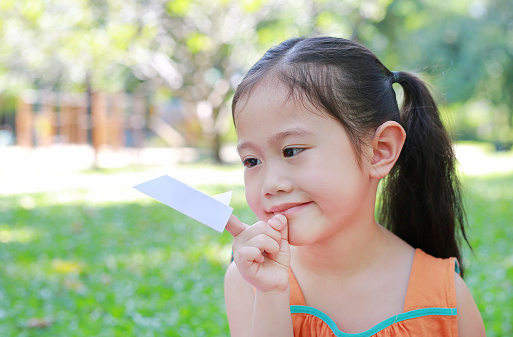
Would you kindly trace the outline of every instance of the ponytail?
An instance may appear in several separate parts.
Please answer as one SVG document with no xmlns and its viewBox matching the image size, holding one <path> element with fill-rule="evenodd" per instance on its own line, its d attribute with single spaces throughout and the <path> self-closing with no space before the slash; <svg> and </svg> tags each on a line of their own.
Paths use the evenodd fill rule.
<svg viewBox="0 0 513 337">
<path fill-rule="evenodd" d="M 407 134 L 404 146 L 396 164 L 388 176 L 381 198 L 381 222 L 390 230 L 414 247 L 419 248 L 431 255 L 439 258 L 456 257 L 461 265 L 461 275 L 464 275 L 459 242 L 460 236 L 468 243 L 464 228 L 466 218 L 462 203 L 460 183 L 456 171 L 456 160 L 449 136 L 440 119 L 438 108 L 426 85 L 414 75 L 404 72 L 393 72 L 393 82 L 399 83 L 404 91 L 404 100 L 401 112 L 401 122 Z"/>
<path fill-rule="evenodd" d="M 407 134 L 405 143 L 397 162 L 386 179 L 381 196 L 380 220 L 383 225 L 411 245 L 439 258 L 455 257 L 461 262 L 459 235 L 468 242 L 464 232 L 465 217 L 458 178 L 455 171 L 456 161 L 449 137 L 440 119 L 436 104 L 424 83 L 414 75 L 404 72 L 390 72 L 372 52 L 358 43 L 344 39 L 329 37 L 290 39 L 271 49 L 252 67 L 237 89 L 233 100 L 232 111 L 244 95 L 249 95 L 259 82 L 268 77 L 288 87 L 290 97 L 301 102 L 307 101 L 339 122 L 343 126 L 349 137 L 358 158 L 362 158 L 362 144 L 379 126 L 388 121 L 395 121 L 401 123 Z M 399 111 L 392 83 L 399 83 L 404 89 L 404 106 Z"/>
</svg>

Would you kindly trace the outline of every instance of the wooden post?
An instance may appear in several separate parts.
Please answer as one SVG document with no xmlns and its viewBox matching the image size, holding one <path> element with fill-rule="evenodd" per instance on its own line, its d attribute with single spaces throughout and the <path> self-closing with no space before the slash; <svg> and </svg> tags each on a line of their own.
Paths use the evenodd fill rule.
<svg viewBox="0 0 513 337">
<path fill-rule="evenodd" d="M 59 127 L 61 142 L 66 143 L 71 143 L 71 133 L 72 135 L 71 126 L 71 121 L 72 107 L 70 98 L 68 94 L 61 94 L 60 99 Z"/>
<path fill-rule="evenodd" d="M 125 139 L 124 130 L 124 108 L 125 98 L 123 93 L 119 93 L 111 96 L 111 112 L 109 116 L 109 130 L 108 134 L 109 138 L 109 143 L 113 149 L 118 149 L 124 146 L 124 137 Z"/>
<path fill-rule="evenodd" d="M 74 102 L 74 110 L 76 130 L 76 144 L 87 144 L 87 134 L 88 130 L 91 126 L 91 122 L 87 114 L 87 99 L 85 94 L 80 94 L 75 97 Z"/>
<path fill-rule="evenodd" d="M 15 123 L 17 145 L 25 147 L 32 147 L 33 143 L 33 117 L 32 104 L 25 99 L 27 98 L 19 97 L 17 107 Z"/>
<path fill-rule="evenodd" d="M 146 117 L 145 119 L 146 111 L 146 106 L 145 97 L 141 95 L 133 95 L 133 108 L 132 115 L 130 118 L 130 125 L 132 129 L 133 140 L 133 144 L 135 148 L 142 148 L 144 144 L 145 137 L 145 133 Z"/>
<path fill-rule="evenodd" d="M 42 146 L 45 147 L 50 146 L 53 142 L 53 138 L 55 134 L 55 121 L 53 107 L 53 103 L 52 94 L 48 92 L 44 92 L 42 100 L 42 111 L 37 115 L 36 120 L 36 126 L 38 138 L 37 140 L 38 146 Z"/>
<path fill-rule="evenodd" d="M 92 134 L 93 147 L 97 150 L 103 145 L 107 144 L 107 131 L 106 102 L 105 95 L 101 92 L 93 92 L 92 95 Z"/>
</svg>

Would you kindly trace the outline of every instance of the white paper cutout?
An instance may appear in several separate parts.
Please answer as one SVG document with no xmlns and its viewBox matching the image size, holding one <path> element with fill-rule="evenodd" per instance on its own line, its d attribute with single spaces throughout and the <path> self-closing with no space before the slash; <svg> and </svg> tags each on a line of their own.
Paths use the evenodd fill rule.
<svg viewBox="0 0 513 337">
<path fill-rule="evenodd" d="M 213 198 L 221 202 L 226 205 L 229 205 L 232 195 L 232 191 L 228 191 L 217 195 L 211 196 Z"/>
<path fill-rule="evenodd" d="M 232 192 L 227 192 L 214 196 L 209 196 L 169 176 L 165 175 L 134 186 L 135 189 L 188 216 L 222 233 L 233 210 L 229 205 L 231 198 Z"/>
</svg>

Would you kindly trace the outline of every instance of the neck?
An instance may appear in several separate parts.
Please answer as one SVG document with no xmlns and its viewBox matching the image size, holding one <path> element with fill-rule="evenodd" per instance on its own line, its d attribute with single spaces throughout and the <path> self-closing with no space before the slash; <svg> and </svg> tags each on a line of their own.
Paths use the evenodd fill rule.
<svg viewBox="0 0 513 337">
<path fill-rule="evenodd" d="M 291 247 L 292 259 L 292 268 L 299 268 L 307 270 L 326 279 L 343 279 L 350 278 L 366 270 L 372 265 L 379 262 L 380 258 L 383 258 L 385 254 L 389 235 L 388 231 L 372 220 L 366 224 L 356 224 L 325 239 L 313 245 L 305 246 L 295 246 Z"/>
</svg>

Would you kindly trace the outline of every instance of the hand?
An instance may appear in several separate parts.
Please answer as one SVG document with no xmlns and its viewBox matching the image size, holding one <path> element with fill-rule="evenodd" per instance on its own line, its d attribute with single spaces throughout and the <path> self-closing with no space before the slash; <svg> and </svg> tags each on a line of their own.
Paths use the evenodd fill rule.
<svg viewBox="0 0 513 337">
<path fill-rule="evenodd" d="M 234 260 L 240 273 L 244 278 L 248 282 L 259 291 L 266 292 L 274 292 L 279 293 L 288 290 L 289 285 L 290 249 L 288 241 L 288 226 L 286 216 L 279 214 L 267 221 L 260 221 L 251 226 L 243 223 L 233 215 L 229 219 L 226 229 L 234 236 L 233 248 Z"/>
</svg>

